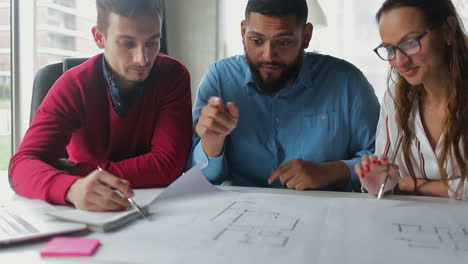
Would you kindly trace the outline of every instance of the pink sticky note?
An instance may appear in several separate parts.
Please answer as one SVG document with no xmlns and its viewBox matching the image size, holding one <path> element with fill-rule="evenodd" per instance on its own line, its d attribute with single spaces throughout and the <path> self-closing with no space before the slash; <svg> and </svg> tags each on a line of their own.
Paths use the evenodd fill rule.
<svg viewBox="0 0 468 264">
<path fill-rule="evenodd" d="M 94 254 L 95 250 L 99 247 L 100 243 L 99 240 L 75 237 L 55 237 L 49 241 L 45 247 L 41 250 L 40 255 L 43 256 L 90 256 Z"/>
</svg>

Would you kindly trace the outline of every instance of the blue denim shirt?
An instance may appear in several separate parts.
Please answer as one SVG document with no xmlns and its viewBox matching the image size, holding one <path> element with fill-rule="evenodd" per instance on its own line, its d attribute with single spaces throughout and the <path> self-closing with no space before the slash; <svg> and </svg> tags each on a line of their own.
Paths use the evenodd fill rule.
<svg viewBox="0 0 468 264">
<path fill-rule="evenodd" d="M 354 165 L 359 162 L 361 155 L 374 153 L 375 135 L 379 114 L 379 104 L 372 87 L 360 71 L 349 63 L 333 57 L 311 53 L 306 53 L 298 76 L 292 84 L 275 93 L 267 93 L 258 88 L 253 78 L 244 56 L 236 56 L 222 60 L 212 65 L 204 76 L 199 87 L 193 111 L 194 123 L 197 123 L 201 110 L 212 96 L 222 97 L 223 102 L 237 102 L 240 113 L 238 125 L 226 139 L 223 152 L 219 157 L 208 157 L 201 146 L 201 139 L 195 136 L 189 166 L 200 164 L 206 177 L 213 183 L 219 184 L 225 182 L 235 185 L 245 186 L 268 187 L 268 179 L 273 171 L 282 165 L 294 159 L 301 159 L 318 163 L 341 160 L 349 167 L 351 178 L 345 189 L 360 191 L 360 182 L 354 171 Z M 278 180 L 269 187 L 285 188 Z M 334 185 L 326 189 L 335 189 Z"/>
<path fill-rule="evenodd" d="M 135 91 L 124 97 L 121 97 L 119 90 L 114 82 L 113 77 L 110 70 L 109 71 L 109 66 L 104 56 L 102 56 L 102 64 L 103 74 L 108 84 L 111 97 L 112 104 L 114 109 L 119 116 L 123 118 L 130 112 L 132 104 L 135 98 L 141 95 L 144 89 L 144 82 L 139 86 L 135 90 Z"/>
</svg>

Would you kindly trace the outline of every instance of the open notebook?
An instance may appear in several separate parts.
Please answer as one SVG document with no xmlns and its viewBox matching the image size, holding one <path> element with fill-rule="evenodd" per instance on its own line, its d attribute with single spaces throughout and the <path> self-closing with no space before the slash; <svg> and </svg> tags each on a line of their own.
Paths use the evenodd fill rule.
<svg viewBox="0 0 468 264">
<path fill-rule="evenodd" d="M 106 232 L 121 226 L 135 219 L 140 217 L 139 213 L 133 207 L 132 209 L 120 212 L 95 212 L 87 211 L 71 208 L 64 208 L 62 207 L 57 210 L 48 212 L 48 214 L 62 220 L 83 223 L 87 225 L 92 231 Z M 157 189 L 153 188 L 151 189 L 134 189 L 135 196 L 133 197 L 134 201 L 142 207 L 145 208 L 165 189 Z"/>
</svg>

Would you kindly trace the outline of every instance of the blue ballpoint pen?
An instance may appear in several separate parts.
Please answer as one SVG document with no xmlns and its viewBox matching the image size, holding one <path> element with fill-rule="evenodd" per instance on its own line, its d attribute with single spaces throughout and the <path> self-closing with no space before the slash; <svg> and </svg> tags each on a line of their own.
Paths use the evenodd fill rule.
<svg viewBox="0 0 468 264">
<path fill-rule="evenodd" d="M 390 163 L 391 164 L 393 164 L 395 161 L 400 147 L 402 142 L 403 137 L 400 137 L 397 143 L 395 150 L 393 154 L 393 157 Z M 388 173 L 383 183 L 380 188 L 378 193 L 377 198 L 380 199 L 383 197 L 385 188 L 386 185 L 389 177 L 388 178 Z"/>
<path fill-rule="evenodd" d="M 127 198 L 127 200 L 131 203 L 133 207 L 135 207 L 137 212 L 144 218 L 145 218 L 146 220 L 149 215 L 149 213 L 145 210 L 140 207 L 132 198 Z M 97 168 L 99 171 L 103 171 L 103 169 L 99 166 L 97 166 Z M 119 194 L 125 197 L 119 190 L 118 192 Z"/>
</svg>

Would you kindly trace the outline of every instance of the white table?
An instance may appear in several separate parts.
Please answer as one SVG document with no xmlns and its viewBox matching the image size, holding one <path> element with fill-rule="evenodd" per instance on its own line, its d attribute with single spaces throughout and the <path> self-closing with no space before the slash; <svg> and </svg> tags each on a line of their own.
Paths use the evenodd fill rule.
<svg viewBox="0 0 468 264">
<path fill-rule="evenodd" d="M 110 263 L 96 260 L 92 258 L 60 258 L 56 259 L 44 258 L 40 258 L 39 253 L 40 250 L 45 244 L 48 239 L 44 239 L 36 241 L 0 248 L 0 263 Z M 291 190 L 284 190 L 265 188 L 260 188 L 223 186 L 222 189 L 233 191 L 255 193 L 287 194 L 292 195 L 297 195 L 311 197 L 328 197 L 332 198 L 341 197 L 361 199 L 366 197 L 369 198 L 368 194 L 356 193 L 331 192 L 315 191 L 306 191 L 302 192 Z M 13 200 L 17 201 L 22 199 L 26 204 L 29 200 L 15 194 L 9 187 L 8 180 L 6 175 L 0 175 L 0 199 L 4 201 Z M 442 198 L 425 197 L 405 196 L 400 196 L 392 195 L 386 197 L 389 199 L 432 202 L 437 203 L 453 203 L 454 201 Z M 86 232 L 77 235 L 86 236 Z M 125 263 L 123 262 L 113 262 L 111 263 Z M 118 236 L 118 232 L 114 235 Z"/>
</svg>

